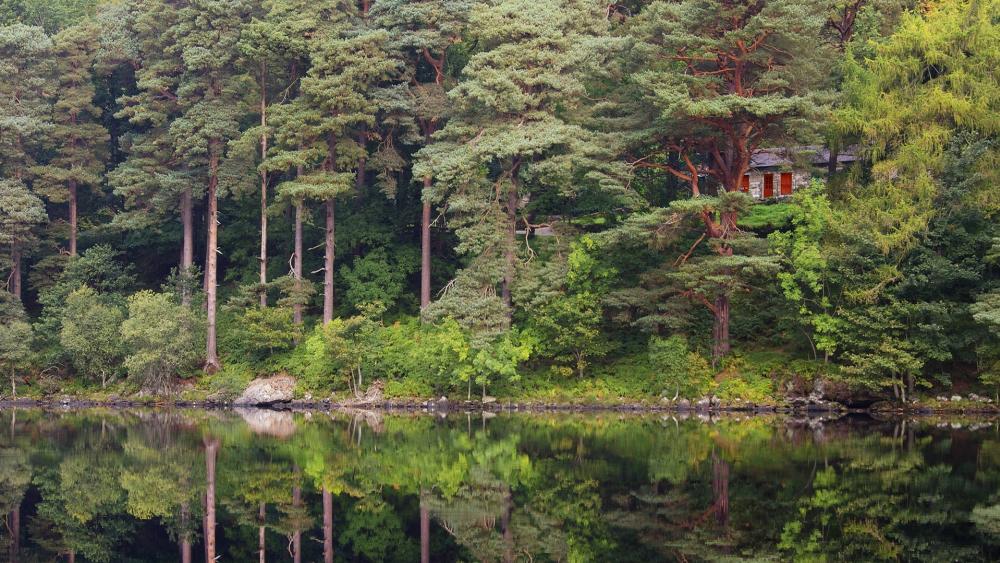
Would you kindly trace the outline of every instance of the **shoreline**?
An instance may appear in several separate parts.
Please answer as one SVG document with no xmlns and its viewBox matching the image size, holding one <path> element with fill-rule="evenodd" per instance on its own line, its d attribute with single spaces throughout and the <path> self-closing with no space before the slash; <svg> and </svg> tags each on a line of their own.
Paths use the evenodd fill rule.
<svg viewBox="0 0 1000 563">
<path fill-rule="evenodd" d="M 1000 416 L 1000 408 L 992 404 L 968 405 L 949 407 L 917 405 L 907 406 L 878 403 L 869 407 L 853 408 L 837 403 L 760 405 L 748 404 L 693 404 L 628 402 L 584 403 L 521 401 L 491 402 L 439 399 L 388 399 L 365 401 L 297 400 L 252 404 L 229 401 L 195 400 L 163 398 L 133 399 L 89 399 L 63 396 L 39 399 L 34 398 L 0 399 L 0 409 L 15 408 L 160 408 L 164 409 L 179 408 L 211 410 L 258 409 L 276 411 L 318 411 L 359 410 L 393 412 L 421 412 L 436 413 L 481 412 L 498 414 L 567 413 L 619 413 L 652 414 L 656 413 L 773 415 L 777 414 L 800 415 L 817 415 L 922 416 L 951 415 Z"/>
</svg>

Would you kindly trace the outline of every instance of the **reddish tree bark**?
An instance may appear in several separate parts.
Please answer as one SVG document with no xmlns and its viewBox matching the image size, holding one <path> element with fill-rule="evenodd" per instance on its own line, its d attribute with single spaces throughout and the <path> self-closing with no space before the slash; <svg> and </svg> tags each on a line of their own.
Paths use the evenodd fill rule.
<svg viewBox="0 0 1000 563">
<path fill-rule="evenodd" d="M 206 559 L 210 562 L 216 560 L 216 461 L 217 453 L 220 443 L 218 439 L 212 438 L 207 438 L 203 441 L 205 446 L 206 474 L 205 515 L 204 526 Z"/>
<path fill-rule="evenodd" d="M 324 277 L 324 296 L 323 319 L 324 324 L 328 323 L 333 320 L 334 304 L 334 273 L 335 251 L 335 213 L 334 200 L 331 198 L 325 202 L 326 212 L 325 240 Z"/>
<path fill-rule="evenodd" d="M 430 227 L 431 219 L 431 204 L 425 199 L 422 204 L 421 225 L 421 274 L 420 307 L 422 312 L 430 304 L 431 296 L 431 231 Z M 423 193 L 426 194 L 430 189 L 432 182 L 431 177 L 425 177 L 423 181 Z"/>
<path fill-rule="evenodd" d="M 297 293 L 297 299 L 302 289 L 303 269 L 303 222 L 304 202 L 301 200 L 297 200 L 295 206 L 294 229 L 293 275 L 295 282 L 295 289 Z M 293 320 L 296 325 L 302 325 L 303 305 L 297 301 L 293 306 Z"/>
<path fill-rule="evenodd" d="M 260 245 L 260 282 L 261 286 L 260 307 L 267 307 L 267 291 L 263 289 L 267 282 L 267 253 L 268 231 L 267 206 L 268 194 L 268 179 L 266 170 L 261 170 L 260 174 L 261 178 L 260 229 L 261 240 Z M 267 73 L 266 62 L 262 61 L 260 70 L 261 78 L 261 90 L 260 103 L 262 132 L 261 137 L 261 156 L 262 160 L 267 158 L 268 140 L 266 129 L 267 125 L 266 100 L 266 81 Z"/>
<path fill-rule="evenodd" d="M 19 300 L 22 298 L 22 275 L 21 271 L 22 261 L 22 254 L 18 243 L 16 240 L 11 243 L 11 252 L 12 270 L 8 284 L 11 293 Z"/>
<path fill-rule="evenodd" d="M 266 563 L 266 504 L 262 501 L 259 506 L 258 519 L 259 519 L 258 540 L 259 563 Z"/>
<path fill-rule="evenodd" d="M 77 256 L 78 214 L 77 184 L 75 180 L 71 180 L 68 184 L 69 200 L 69 219 L 70 227 L 69 250 L 70 256 Z"/>
<path fill-rule="evenodd" d="M 301 546 L 302 532 L 297 526 L 293 531 L 292 542 L 292 546 L 293 563 L 301 563 Z M 297 508 L 301 506 L 301 488 L 296 486 L 297 487 L 293 487 L 292 496 L 292 505 Z"/>
<path fill-rule="evenodd" d="M 324 550 L 324 563 L 333 563 L 334 559 L 333 539 L 333 502 L 331 492 L 324 486 L 322 489 L 323 515 L 323 522 L 324 538 L 323 542 Z"/>
<path fill-rule="evenodd" d="M 221 367 L 217 351 L 217 328 L 216 324 L 217 294 L 217 268 L 218 206 L 217 189 L 218 179 L 217 175 L 219 159 L 216 153 L 210 145 L 208 199 L 208 228 L 205 277 L 206 287 L 207 329 L 205 371 L 210 374 L 218 371 Z"/>
<path fill-rule="evenodd" d="M 192 559 L 192 551 L 191 534 L 187 527 L 190 519 L 190 509 L 185 501 L 180 508 L 180 558 L 182 563 L 191 563 Z"/>
<path fill-rule="evenodd" d="M 420 506 L 420 523 L 421 545 L 421 563 L 430 563 L 430 517 L 429 510 L 426 505 L 424 499 L 425 492 L 421 491 Z"/>
<path fill-rule="evenodd" d="M 193 266 L 194 252 L 193 205 L 191 187 L 186 189 L 182 192 L 180 201 L 181 212 L 182 232 L 183 232 L 180 268 L 182 275 L 189 275 Z M 182 291 L 182 302 L 185 306 L 189 306 L 192 298 L 190 289 L 185 280 L 185 285 Z"/>
</svg>

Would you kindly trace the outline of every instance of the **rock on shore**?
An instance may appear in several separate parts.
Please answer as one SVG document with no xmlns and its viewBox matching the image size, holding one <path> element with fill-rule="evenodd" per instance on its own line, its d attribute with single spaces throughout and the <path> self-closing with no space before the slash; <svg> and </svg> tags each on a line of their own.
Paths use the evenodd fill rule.
<svg viewBox="0 0 1000 563">
<path fill-rule="evenodd" d="M 293 393 L 296 383 L 295 379 L 289 376 L 280 375 L 267 378 L 260 378 L 253 380 L 233 404 L 243 406 L 266 406 L 289 402 L 293 399 Z"/>
</svg>

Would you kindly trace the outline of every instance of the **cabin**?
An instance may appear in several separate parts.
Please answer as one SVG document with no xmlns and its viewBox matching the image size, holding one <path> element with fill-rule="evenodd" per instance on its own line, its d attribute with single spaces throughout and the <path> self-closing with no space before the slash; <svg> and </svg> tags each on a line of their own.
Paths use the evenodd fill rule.
<svg viewBox="0 0 1000 563">
<path fill-rule="evenodd" d="M 819 146 L 803 146 L 799 147 L 759 149 L 752 155 L 748 172 L 742 179 L 740 189 L 755 198 L 763 200 L 788 197 L 796 190 L 807 186 L 813 177 L 826 174 L 830 169 L 830 150 Z M 853 148 L 850 148 L 837 155 L 836 165 L 837 171 L 857 160 Z"/>
</svg>

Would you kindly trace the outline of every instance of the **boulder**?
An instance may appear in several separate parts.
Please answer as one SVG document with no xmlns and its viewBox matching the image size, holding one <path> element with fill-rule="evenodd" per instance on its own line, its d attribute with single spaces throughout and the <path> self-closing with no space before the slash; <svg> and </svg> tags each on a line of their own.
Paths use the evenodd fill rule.
<svg viewBox="0 0 1000 563">
<path fill-rule="evenodd" d="M 296 383 L 295 379 L 289 376 L 275 376 L 267 378 L 259 378 L 252 381 L 239 397 L 233 403 L 237 405 L 248 406 L 267 406 L 279 403 L 286 403 L 291 401 Z"/>
<path fill-rule="evenodd" d="M 243 419 L 254 434 L 272 436 L 280 438 L 287 438 L 294 434 L 296 426 L 291 412 L 252 408 L 236 408 L 235 410 Z"/>
</svg>

